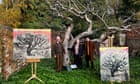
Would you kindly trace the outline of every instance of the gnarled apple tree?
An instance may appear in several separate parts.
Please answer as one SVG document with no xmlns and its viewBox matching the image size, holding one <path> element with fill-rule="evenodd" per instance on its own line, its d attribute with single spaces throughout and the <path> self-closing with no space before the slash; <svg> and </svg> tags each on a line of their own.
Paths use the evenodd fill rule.
<svg viewBox="0 0 140 84">
<path fill-rule="evenodd" d="M 94 17 L 98 18 L 105 26 L 103 26 L 107 29 L 114 29 L 118 30 L 121 28 L 119 27 L 109 27 L 106 21 L 105 20 L 106 12 L 105 7 L 101 6 L 103 5 L 98 6 L 96 5 L 100 3 L 95 3 L 98 1 L 88 0 L 46 0 L 46 4 L 47 3 L 49 7 L 53 12 L 52 14 L 53 14 L 69 21 L 71 23 L 66 27 L 65 31 L 66 30 L 63 44 L 65 49 L 64 61 L 64 65 L 65 67 L 68 63 L 69 64 L 70 59 L 69 58 L 68 48 L 71 48 L 77 38 L 78 39 L 92 34 L 96 34 L 94 33 L 98 30 L 97 28 L 93 28 L 94 23 L 93 18 Z M 87 23 L 87 27 L 85 31 L 81 31 L 81 33 L 78 33 L 75 37 L 71 38 L 72 34 L 72 31 L 77 28 L 75 27 L 74 26 L 74 21 L 75 17 L 79 18 L 86 22 Z M 98 41 L 101 41 L 102 39 L 103 38 L 99 38 Z M 69 41 L 70 37 L 71 39 L 70 44 Z"/>
</svg>

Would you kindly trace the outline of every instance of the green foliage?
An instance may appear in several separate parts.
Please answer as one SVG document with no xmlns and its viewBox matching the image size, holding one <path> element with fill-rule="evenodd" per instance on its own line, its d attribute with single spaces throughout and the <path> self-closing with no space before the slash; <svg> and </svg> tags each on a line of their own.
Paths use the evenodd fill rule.
<svg viewBox="0 0 140 84">
<path fill-rule="evenodd" d="M 40 28 L 40 24 L 37 22 L 26 22 L 24 23 L 18 27 L 22 28 L 34 28 L 35 29 Z"/>
<path fill-rule="evenodd" d="M 23 0 L 17 1 L 18 0 L 13 0 L 15 1 L 12 0 L 3 0 L 3 2 L 4 3 L 0 4 L 0 11 L 1 9 L 0 16 L 0 24 L 7 25 L 12 27 L 16 27 L 21 24 L 20 20 L 22 19 L 21 10 L 19 9 L 25 6 L 23 2 Z M 12 1 L 14 2 L 12 4 Z"/>
<path fill-rule="evenodd" d="M 140 0 L 128 0 L 128 2 L 129 2 L 132 9 L 133 10 L 137 12 L 140 11 Z"/>
<path fill-rule="evenodd" d="M 65 28 L 65 23 L 63 23 L 64 21 L 62 19 L 58 18 L 53 18 L 53 19 L 50 23 L 49 25 L 48 23 L 48 27 L 54 30 L 58 30 L 56 31 L 63 30 L 64 32 Z"/>
<path fill-rule="evenodd" d="M 55 60 L 53 59 L 46 59 L 42 60 L 40 61 L 42 62 L 38 63 L 37 76 L 45 82 L 45 84 L 110 84 L 109 81 L 101 81 L 100 78 L 100 70 L 99 59 L 97 58 L 94 63 L 95 69 L 85 68 L 85 66 L 81 69 L 76 69 L 69 72 L 64 69 L 62 72 L 58 73 L 55 70 Z M 30 64 L 25 67 L 23 67 L 20 71 L 13 74 L 10 77 L 7 81 L 2 80 L 1 83 L 4 84 L 23 84 L 31 75 L 31 66 Z M 136 57 L 138 58 L 130 58 L 130 76 L 131 80 L 129 81 L 125 81 L 121 83 L 123 84 L 138 84 L 140 83 L 139 79 L 140 80 L 139 76 L 140 76 L 140 60 L 139 62 L 140 57 Z M 35 80 L 31 80 L 31 81 L 26 84 L 42 84 L 39 81 Z M 116 82 L 112 83 L 115 84 L 121 84 L 117 82 Z"/>
<path fill-rule="evenodd" d="M 74 26 L 75 24 L 74 29 L 72 32 L 73 36 L 75 36 L 80 33 L 84 31 L 86 31 L 86 30 L 88 26 L 86 22 L 84 20 L 77 17 L 74 17 Z"/>
<path fill-rule="evenodd" d="M 138 0 L 122 0 L 123 2 L 121 6 L 118 10 L 117 16 L 123 17 L 123 19 L 124 19 L 129 16 L 130 16 L 134 13 L 136 13 L 135 18 L 134 16 L 131 20 L 131 23 L 136 23 L 138 19 L 139 21 L 140 19 L 140 13 L 139 15 L 140 9 L 140 1 Z"/>
<path fill-rule="evenodd" d="M 18 27 L 21 28 L 35 28 L 33 29 L 40 28 L 50 28 L 54 30 L 64 30 L 64 27 L 63 20 L 55 16 L 54 16 L 53 12 L 49 9 L 45 1 L 46 0 L 28 0 L 28 1 L 26 0 L 25 3 L 27 6 L 26 8 L 22 9 L 22 16 L 25 18 L 22 20 L 22 24 Z"/>
<path fill-rule="evenodd" d="M 27 27 L 34 28 L 38 27 L 39 28 L 46 27 L 45 24 L 46 21 L 47 23 L 48 12 L 48 8 L 46 2 L 45 4 L 45 0 L 26 0 L 25 3 L 27 6 L 26 7 L 22 9 L 22 16 L 24 17 L 22 21 L 22 25 L 18 26 L 21 27 Z"/>
</svg>

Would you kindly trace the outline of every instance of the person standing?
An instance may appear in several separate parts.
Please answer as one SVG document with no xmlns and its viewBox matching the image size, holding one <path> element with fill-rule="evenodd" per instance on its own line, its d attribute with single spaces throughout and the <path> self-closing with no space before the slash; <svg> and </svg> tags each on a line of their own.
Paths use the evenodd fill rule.
<svg viewBox="0 0 140 84">
<path fill-rule="evenodd" d="M 89 37 L 87 37 L 85 43 L 85 55 L 86 67 L 89 67 L 89 61 L 91 65 L 91 68 L 93 68 L 94 55 L 95 49 L 94 43 L 91 41 Z"/>
<path fill-rule="evenodd" d="M 54 58 L 56 58 L 56 71 L 59 72 L 62 70 L 63 62 L 63 58 L 64 50 L 60 36 L 56 36 L 56 42 L 54 46 Z"/>
<path fill-rule="evenodd" d="M 78 68 L 82 68 L 82 62 L 83 48 L 81 44 L 80 45 L 80 41 L 81 40 L 77 39 L 75 44 L 74 47 L 74 64 L 76 64 Z"/>
</svg>

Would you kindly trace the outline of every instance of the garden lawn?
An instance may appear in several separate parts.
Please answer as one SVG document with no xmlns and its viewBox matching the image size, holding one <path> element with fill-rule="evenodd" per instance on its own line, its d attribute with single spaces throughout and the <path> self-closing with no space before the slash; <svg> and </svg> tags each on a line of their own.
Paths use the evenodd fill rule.
<svg viewBox="0 0 140 84">
<path fill-rule="evenodd" d="M 84 65 L 82 69 L 77 69 L 70 71 L 68 71 L 64 68 L 62 72 L 58 73 L 55 70 L 55 60 L 53 59 L 43 59 L 39 64 L 38 62 L 37 71 L 37 76 L 44 81 L 44 84 L 110 84 L 110 82 L 108 81 L 101 81 L 100 78 L 100 70 L 99 59 L 96 59 L 95 64 L 95 69 L 87 68 L 86 69 Z M 24 67 L 19 71 L 12 74 L 7 81 L 2 80 L 1 78 L 0 83 L 1 84 L 24 84 L 24 83 L 31 75 L 31 66 L 29 63 L 28 65 Z M 112 84 L 140 84 L 140 57 L 135 57 L 137 58 L 130 58 L 130 78 L 131 80 L 120 83 L 115 82 Z M 39 80 L 34 79 L 30 81 L 26 84 L 43 84 L 38 81 Z"/>
</svg>

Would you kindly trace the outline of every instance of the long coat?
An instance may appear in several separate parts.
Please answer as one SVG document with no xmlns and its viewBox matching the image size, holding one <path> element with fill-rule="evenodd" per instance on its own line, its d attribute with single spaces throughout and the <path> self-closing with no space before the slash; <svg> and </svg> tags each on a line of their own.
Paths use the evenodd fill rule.
<svg viewBox="0 0 140 84">
<path fill-rule="evenodd" d="M 62 43 L 57 44 L 57 42 L 54 46 L 54 53 L 55 55 L 60 54 L 64 54 L 65 50 L 64 52 L 64 48 L 62 44 Z"/>
<path fill-rule="evenodd" d="M 90 56 L 90 60 L 93 61 L 94 60 L 94 56 L 95 48 L 94 42 L 90 41 L 89 42 L 85 41 L 85 54 L 86 56 Z M 89 46 L 88 47 L 88 45 L 89 45 Z"/>
<path fill-rule="evenodd" d="M 54 54 L 56 57 L 56 71 L 58 72 L 62 70 L 63 63 L 63 59 L 64 49 L 62 43 L 56 43 L 54 47 Z"/>
<path fill-rule="evenodd" d="M 78 56 L 82 57 L 80 56 L 83 56 L 83 48 L 84 48 L 82 44 L 79 44 L 78 55 Z M 71 49 L 71 50 L 75 56 L 75 43 L 72 48 Z"/>
</svg>

